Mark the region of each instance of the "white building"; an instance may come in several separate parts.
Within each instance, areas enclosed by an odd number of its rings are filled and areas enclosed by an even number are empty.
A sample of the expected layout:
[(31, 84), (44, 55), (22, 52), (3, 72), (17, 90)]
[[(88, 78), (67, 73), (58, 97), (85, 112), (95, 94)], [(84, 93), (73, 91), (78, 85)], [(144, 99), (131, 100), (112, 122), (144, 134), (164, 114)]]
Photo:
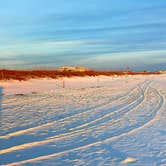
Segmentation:
[(160, 74), (166, 74), (166, 70), (163, 70), (158, 72), (162, 73)]
[(87, 68), (80, 66), (63, 66), (59, 68), (59, 71), (70, 71), (81, 72), (88, 71), (88, 68)]

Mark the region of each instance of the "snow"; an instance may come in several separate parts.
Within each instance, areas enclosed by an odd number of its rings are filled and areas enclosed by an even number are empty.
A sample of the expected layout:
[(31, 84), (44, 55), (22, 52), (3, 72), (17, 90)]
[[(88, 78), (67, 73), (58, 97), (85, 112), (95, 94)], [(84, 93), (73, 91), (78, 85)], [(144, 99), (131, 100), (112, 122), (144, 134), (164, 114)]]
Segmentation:
[[(156, 75), (140, 76), (131, 76), (109, 77), (105, 76), (91, 77), (82, 77), (62, 78), (57, 80), (47, 79), (30, 80), (21, 82), (15, 81), (0, 82), (0, 165), (54, 165), (58, 166), (65, 165), (132, 165), (166, 165), (166, 120), (166, 105), (165, 101), (166, 97), (166, 75)], [(63, 81), (66, 86), (63, 88)]]

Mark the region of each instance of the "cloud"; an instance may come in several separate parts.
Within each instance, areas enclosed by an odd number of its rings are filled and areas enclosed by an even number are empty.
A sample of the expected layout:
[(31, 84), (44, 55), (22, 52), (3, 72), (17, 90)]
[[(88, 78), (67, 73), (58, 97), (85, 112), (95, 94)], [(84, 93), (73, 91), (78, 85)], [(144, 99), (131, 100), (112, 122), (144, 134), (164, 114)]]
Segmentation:
[(10, 58), (15, 57), (16, 57), (23, 54), (24, 55), (35, 55), (36, 53), (36, 56), (45, 54), (46, 55), (53, 53), (57, 54), (61, 52), (68, 51), (72, 50), (74, 48), (85, 44), (85, 42), (84, 41), (76, 40), (72, 40), (74, 41), (67, 40), (69, 41), (44, 41), (26, 42), (18, 42), (12, 43), (6, 46), (1, 47), (0, 50), (0, 58), (2, 57), (9, 56)]
[(76, 41), (44, 41), (33, 43), (36, 45), (50, 46), (61, 47), (77, 46), (81, 45), (85, 43), (84, 41), (74, 40)]
[(108, 68), (106, 69), (115, 68), (126, 68), (124, 67), (129, 66), (132, 68), (139, 68), (141, 65), (144, 69), (147, 66), (159, 65), (165, 63), (166, 63), (166, 50), (155, 50), (153, 51), (143, 51), (127, 52), (113, 53), (101, 54), (97, 54), (89, 57), (85, 59), (81, 59), (79, 62), (80, 64), (85, 65), (91, 66), (95, 68), (97, 67), (100, 68)]

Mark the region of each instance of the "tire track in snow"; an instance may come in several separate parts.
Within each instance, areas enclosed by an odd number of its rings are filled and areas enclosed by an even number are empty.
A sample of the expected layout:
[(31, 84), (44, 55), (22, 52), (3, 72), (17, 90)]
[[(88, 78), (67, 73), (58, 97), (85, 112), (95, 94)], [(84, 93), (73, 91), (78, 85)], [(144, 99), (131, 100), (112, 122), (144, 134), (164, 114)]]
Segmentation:
[[(93, 114), (95, 109), (99, 110), (97, 109), (103, 110), (103, 107), (108, 107), (107, 105), (113, 104), (115, 102), (117, 102), (117, 100), (126, 100), (126, 98), (131, 92), (132, 94), (132, 91), (136, 89), (138, 85), (137, 86), (132, 89), (132, 90), (128, 92), (123, 95), (117, 96), (119, 97), (115, 97), (115, 99), (113, 99), (108, 102), (103, 103), (93, 107), (89, 109), (83, 109), (85, 110), (80, 109), (80, 113), (79, 111), (75, 111), (78, 113), (74, 114), (70, 115), (72, 116), (68, 116), (57, 121), (49, 122), (45, 124), (38, 126), (37, 126), (30, 128), (25, 129), (14, 132), (1, 136), (0, 135), (0, 139), (9, 139), (10, 137), (14, 137), (19, 135), (22, 134), (23, 134), (37, 130), (47, 127), (54, 125), (57, 123), (59, 123), (61, 121), (65, 121), (75, 116), (81, 115), (85, 113), (88, 113), (89, 115), (89, 112), (93, 111)], [(144, 87), (145, 86), (150, 82), (146, 82), (146, 81), (142, 83), (143, 85), (143, 89)], [(117, 108), (122, 105), (126, 104), (127, 106), (126, 101), (123, 101), (125, 102), (117, 106)], [(109, 102), (113, 102), (111, 103)]]
[[(30, 143), (28, 143), (17, 146), (12, 147), (7, 149), (3, 151), (2, 149), (0, 152), (0, 154), (4, 152), (7, 152), (5, 153), (12, 151), (10, 150), (15, 150), (13, 151), (26, 148), (32, 146), (36, 146), (47, 143), (51, 141), (60, 140), (58, 139), (64, 137), (68, 136), (71, 136), (73, 134), (79, 134), (79, 132), (83, 132), (85, 130), (80, 129), (82, 130), (78, 130), (66, 133), (62, 133), (59, 135), (52, 137), (47, 138), (46, 140), (38, 141)], [(122, 111), (118, 113), (119, 109), (116, 112), (115, 110), (115, 115), (115, 116), (119, 118), (121, 116), (125, 113), (132, 109), (138, 105), (141, 104), (141, 103), (144, 99), (144, 95), (142, 94), (143, 92), (146, 88), (147, 87), (142, 87), (145, 89), (141, 90), (141, 99), (138, 99), (138, 102), (137, 99), (135, 103), (135, 100), (133, 104), (132, 102), (129, 106), (126, 107), (125, 105), (124, 109), (122, 106)], [(104, 117), (102, 117), (97, 120), (102, 120), (100, 119)], [(108, 114), (107, 114), (104, 116), (108, 116)], [(114, 114), (113, 115), (114, 112), (112, 112), (113, 116)], [(96, 125), (95, 127), (97, 127)], [(109, 115), (110, 117), (110, 114)]]
[[(43, 100), (42, 98), (41, 103), (39, 102), (37, 102), (38, 105), (37, 104), (38, 108), (37, 109), (39, 110), (41, 110), (39, 109), (44, 107), (45, 109), (45, 105), (43, 105)], [(22, 113), (21, 114), (22, 116), (24, 112), (19, 110), (20, 107), (21, 109), (23, 107), (23, 109), (27, 112), (26, 108), (27, 109), (27, 105), (25, 109), (24, 107), (23, 106), (19, 106), (19, 108), (18, 107), (17, 110), (18, 114)], [(92, 107), (88, 107), (85, 109), (76, 110), (76, 112), (80, 112), (84, 110), (93, 109), (95, 108), (95, 106), (90, 106)], [(60, 118), (54, 117), (49, 120), (50, 122), (51, 120), (54, 121), (58, 120)], [(97, 108), (97, 106), (101, 106), (106, 104), (110, 102), (104, 102), (96, 106)], [(20, 130), (25, 130), (28, 128), (24, 127), (20, 127)], [(14, 111), (12, 109), (12, 113), (11, 116), (13, 116)], [(13, 129), (12, 127), (13, 134), (15, 131), (13, 131), (14, 130), (16, 129), (14, 127)], [(63, 106), (61, 105), (58, 107), (60, 108)], [(68, 114), (67, 114), (66, 116), (72, 116)], [(32, 104), (30, 108), (32, 108), (33, 105)], [(53, 98), (56, 96), (51, 96)], [(123, 96), (118, 96), (119, 98)], [(39, 105), (41, 106), (39, 108), (38, 104)], [(48, 99), (50, 99), (49, 96)], [(57, 111), (58, 111), (58, 110), (56, 107)], [(11, 115), (6, 115), (9, 116)], [(32, 128), (34, 127), (33, 125)], [(5, 112), (7, 112), (6, 110)], [(29, 125), (28, 127), (30, 127)], [(36, 105), (35, 106), (36, 108)], [(55, 115), (55, 112), (54, 113)], [(17, 129), (16, 131), (17, 132)]]
[(144, 92), (143, 92), (147, 87), (143, 90), (142, 88), (141, 90), (141, 94), (139, 98), (131, 103), (117, 110), (110, 113), (104, 115), (99, 118), (96, 119), (91, 121), (88, 123), (86, 123), (77, 127), (71, 129), (71, 131), (74, 131), (75, 129), (79, 129), (79, 130), (92, 125), (94, 126), (95, 124), (98, 125), (102, 123), (103, 120), (104, 122), (108, 121), (112, 119), (116, 119), (116, 117), (120, 118), (122, 116), (126, 113), (133, 109), (134, 108), (140, 105), (143, 101), (145, 97)]
[(31, 159), (26, 160), (13, 163), (9, 164), (9, 166), (18, 165), (29, 163), (35, 162), (37, 161), (50, 159), (50, 158), (66, 154), (74, 151), (78, 151), (93, 147), (94, 146), (100, 145), (108, 142), (112, 142), (113, 141), (121, 138), (122, 137), (127, 136), (136, 132), (151, 124), (155, 119), (155, 115), (160, 111), (160, 109), (162, 106), (164, 102), (164, 99), (157, 90), (158, 89), (153, 89), (156, 94), (156, 97), (158, 97), (159, 101), (157, 106), (153, 109), (152, 110), (154, 111), (153, 115), (150, 120), (146, 121), (142, 124), (141, 125), (136, 127), (137, 128), (131, 129), (131, 130), (124, 133), (119, 134), (121, 135), (114, 136), (110, 138), (104, 139), (106, 140), (99, 141), (89, 144), (79, 147), (71, 149), (57, 153), (50, 154), (45, 156), (42, 156)]

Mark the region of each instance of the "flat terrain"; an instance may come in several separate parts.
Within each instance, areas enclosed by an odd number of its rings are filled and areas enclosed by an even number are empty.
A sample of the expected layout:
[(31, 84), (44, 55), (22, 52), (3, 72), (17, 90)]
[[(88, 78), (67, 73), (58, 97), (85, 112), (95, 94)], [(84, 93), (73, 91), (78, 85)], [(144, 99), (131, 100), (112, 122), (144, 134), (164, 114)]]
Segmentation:
[(79, 166), (94, 165), (107, 166), (127, 165), (139, 166), (137, 165), (153, 166), (166, 165), (166, 101), (166, 75), (134, 75), (132, 76), (122, 76), (110, 77), (106, 76), (90, 77), (83, 77), (63, 78), (55, 80), (41, 79), (43, 80), (31, 80), (23, 82), (15, 81), (5, 82), (1, 80), (0, 85), (0, 165), (53, 165), (60, 166), (65, 165), (70, 166), (74, 165)]
[(107, 76), (124, 75), (128, 74), (129, 75), (145, 75), (154, 74), (156, 75), (161, 73), (159, 72), (152, 72), (144, 71), (140, 72), (130, 71), (99, 71), (93, 70), (81, 71), (69, 71), (51, 70), (10, 70), (0, 69), (0, 80), (16, 80), (23, 81), (36, 78), (36, 79), (41, 78), (49, 78), (56, 79), (61, 77), (65, 77), (80, 76), (80, 77), (87, 76), (98, 76), (103, 75)]

